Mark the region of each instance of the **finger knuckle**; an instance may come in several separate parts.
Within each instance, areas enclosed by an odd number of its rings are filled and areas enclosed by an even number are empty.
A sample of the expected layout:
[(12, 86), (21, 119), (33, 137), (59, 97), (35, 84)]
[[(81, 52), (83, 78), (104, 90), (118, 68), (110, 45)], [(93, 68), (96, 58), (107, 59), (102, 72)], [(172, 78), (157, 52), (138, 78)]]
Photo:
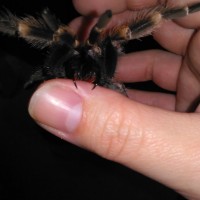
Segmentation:
[(116, 161), (121, 160), (123, 156), (124, 157), (129, 154), (130, 155), (129, 151), (133, 151), (137, 149), (140, 145), (143, 139), (143, 135), (141, 130), (138, 130), (138, 123), (136, 119), (130, 115), (129, 116), (125, 115), (124, 111), (120, 109), (117, 111), (115, 111), (107, 114), (107, 116), (105, 119), (103, 127), (100, 132), (95, 138), (99, 141), (94, 142), (95, 146), (94, 148), (97, 152), (99, 154), (107, 159)]

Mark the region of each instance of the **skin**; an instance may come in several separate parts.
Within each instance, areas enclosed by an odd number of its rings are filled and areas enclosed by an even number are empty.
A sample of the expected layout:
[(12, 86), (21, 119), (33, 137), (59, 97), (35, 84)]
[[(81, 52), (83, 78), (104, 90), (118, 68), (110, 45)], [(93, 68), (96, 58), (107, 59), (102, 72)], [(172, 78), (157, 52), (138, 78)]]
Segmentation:
[[(200, 60), (199, 56), (200, 48), (200, 12), (175, 21), (165, 21), (152, 36), (168, 51), (152, 50), (124, 55), (119, 60), (117, 68), (117, 78), (122, 81), (129, 82), (152, 80), (160, 86), (168, 90), (175, 91), (176, 95), (128, 90), (129, 98), (108, 89), (97, 87), (93, 90), (91, 84), (84, 82), (77, 82), (78, 89), (75, 88), (71, 80), (60, 80), (60, 79), (48, 81), (40, 86), (31, 99), (29, 107), (30, 115), (44, 128), (53, 134), (80, 147), (90, 150), (107, 159), (117, 162), (156, 180), (165, 185), (175, 190), (187, 198), (195, 200), (200, 198), (200, 126), (199, 122), (200, 118), (199, 114), (200, 108), (198, 104), (193, 108), (193, 112), (187, 112), (198, 98), (200, 94)], [(74, 4), (76, 8), (83, 16), (91, 14), (99, 15), (107, 9), (111, 9), (115, 15), (114, 19), (122, 19), (120, 14), (128, 9), (142, 8), (155, 5), (158, 2), (154, 0), (117, 0), (109, 0), (111, 1), (103, 0), (73, 0)], [(83, 17), (73, 21), (70, 25), (76, 31), (84, 20)], [(182, 0), (182, 6), (196, 1)]]

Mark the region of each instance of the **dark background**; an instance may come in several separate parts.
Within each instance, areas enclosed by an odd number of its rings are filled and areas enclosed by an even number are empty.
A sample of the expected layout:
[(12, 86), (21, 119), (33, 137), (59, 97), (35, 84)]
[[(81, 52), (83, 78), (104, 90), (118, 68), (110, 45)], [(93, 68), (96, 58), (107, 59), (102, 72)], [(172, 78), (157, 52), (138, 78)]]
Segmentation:
[[(130, 199), (153, 200), (160, 199), (165, 200), (182, 199), (179, 195), (167, 188), (135, 172), (117, 164), (101, 158), (87, 151), (83, 150), (57, 138), (38, 127), (35, 123), (29, 116), (27, 110), (29, 100), (34, 89), (26, 90), (21, 88), (35, 66), (40, 66), (45, 55), (45, 51), (39, 51), (32, 48), (20, 39), (12, 38), (0, 35), (0, 140), (0, 199), (18, 199), (22, 200), (41, 199), (58, 199), (56, 200), (68, 199), (72, 200), (77, 199), (97, 200), (108, 199)], [(22, 1), (1, 0), (1, 7), (5, 6), (20, 16), (24, 16), (24, 14), (33, 14), (39, 12), (45, 7), (49, 7), (63, 22), (67, 23), (78, 15), (72, 5), (71, 1), (58, 1), (52, 2), (44, 0)], [(142, 50), (145, 48), (160, 48), (153, 40), (150, 36), (142, 41), (135, 41), (128, 46), (129, 51), (132, 46), (138, 46), (132, 50)], [(150, 82), (136, 85), (144, 89), (155, 89), (154, 85)]]

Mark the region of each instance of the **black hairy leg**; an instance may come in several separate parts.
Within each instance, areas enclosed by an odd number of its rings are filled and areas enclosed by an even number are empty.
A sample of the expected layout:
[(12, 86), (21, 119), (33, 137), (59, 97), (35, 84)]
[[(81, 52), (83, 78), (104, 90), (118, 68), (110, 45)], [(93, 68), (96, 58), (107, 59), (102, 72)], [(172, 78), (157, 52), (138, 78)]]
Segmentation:
[(57, 78), (65, 78), (72, 79), (77, 88), (76, 80), (86, 81), (92, 83), (94, 88), (98, 85), (114, 90), (126, 95), (126, 93), (124, 85), (115, 79), (115, 74), (118, 56), (123, 52), (123, 47), (126, 42), (146, 36), (150, 34), (159, 26), (163, 19), (166, 20), (171, 20), (186, 16), (192, 13), (200, 11), (200, 1), (191, 5), (183, 7), (168, 7), (167, 4), (159, 5), (153, 8), (140, 10), (133, 20), (131, 21), (114, 27), (108, 28), (108, 24), (112, 19), (112, 11), (110, 10), (105, 11), (99, 18), (97, 22), (91, 30), (91, 31), (87, 40), (82, 42), (78, 40), (76, 34), (68, 26), (64, 24), (52, 14), (48, 8), (44, 9), (39, 16), (35, 17), (31, 16), (21, 17), (16, 16), (8, 10), (4, 10), (0, 15), (0, 32), (10, 36), (22, 38), (33, 46), (40, 49), (46, 48), (48, 52), (47, 58), (42, 66), (32, 74), (30, 78), (25, 85), (26, 88), (46, 80)]
[(59, 20), (52, 14), (48, 8), (47, 8), (42, 11), (42, 12), (40, 16), (36, 18), (32, 16), (20, 17), (18, 17), (13, 14), (8, 10), (1, 12), (0, 17), (0, 32), (4, 33), (11, 36), (17, 36), (24, 39), (33, 46), (41, 49), (47, 47), (51, 47), (56, 44), (58, 44), (67, 43), (68, 45), (75, 46), (76, 42), (76, 37), (72, 30), (67, 26), (61, 24), (60, 20)]

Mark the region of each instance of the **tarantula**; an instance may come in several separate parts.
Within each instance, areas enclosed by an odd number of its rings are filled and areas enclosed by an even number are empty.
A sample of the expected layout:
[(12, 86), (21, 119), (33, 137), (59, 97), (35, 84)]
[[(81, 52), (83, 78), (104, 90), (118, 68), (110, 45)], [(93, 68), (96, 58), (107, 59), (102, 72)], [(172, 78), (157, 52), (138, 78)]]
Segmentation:
[(140, 38), (152, 33), (153, 30), (161, 23), (162, 19), (170, 20), (188, 15), (195, 12), (200, 11), (200, 1), (189, 6), (168, 8), (167, 6), (159, 6), (141, 11), (132, 22), (120, 25), (108, 31), (105, 30), (112, 17), (112, 11), (110, 10), (105, 11), (99, 18), (97, 22), (92, 29), (87, 40), (81, 43), (77, 38), (77, 37), (69, 27), (63, 24), (52, 14), (48, 8), (44, 9), (40, 16), (36, 17), (28, 16), (21, 18), (16, 16), (7, 10), (1, 13), (0, 18), (0, 32), (4, 33), (11, 36), (16, 36), (24, 39), (38, 49), (49, 48), (49, 54), (46, 59), (43, 66), (32, 74), (25, 87), (29, 87), (35, 83), (39, 83), (48, 79), (61, 78), (67, 78), (72, 79), (77, 88), (76, 80), (81, 80), (93, 83), (93, 89), (98, 85), (118, 91), (124, 94), (126, 94), (124, 85), (116, 81), (114, 77), (118, 55), (122, 53), (122, 47), (126, 41)]

